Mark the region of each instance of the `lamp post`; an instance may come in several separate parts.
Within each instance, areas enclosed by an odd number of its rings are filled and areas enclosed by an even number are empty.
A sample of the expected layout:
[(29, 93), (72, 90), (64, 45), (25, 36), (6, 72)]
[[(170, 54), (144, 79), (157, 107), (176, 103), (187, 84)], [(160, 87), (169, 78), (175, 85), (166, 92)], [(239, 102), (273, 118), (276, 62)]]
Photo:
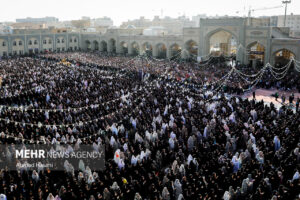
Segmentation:
[(286, 27), (286, 20), (287, 8), (287, 4), (290, 4), (291, 2), (291, 0), (286, 0), (281, 2), (284, 4), (285, 4), (285, 10), (284, 23), (284, 27)]

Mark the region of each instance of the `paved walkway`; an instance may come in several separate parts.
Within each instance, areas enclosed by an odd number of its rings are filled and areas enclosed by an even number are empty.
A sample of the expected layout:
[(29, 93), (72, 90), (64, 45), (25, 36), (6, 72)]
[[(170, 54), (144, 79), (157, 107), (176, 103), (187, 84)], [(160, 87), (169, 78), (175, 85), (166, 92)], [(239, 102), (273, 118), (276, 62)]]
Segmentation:
[[(275, 106), (275, 107), (279, 109), (283, 104), (282, 105), (281, 97), (283, 94), (286, 98), (285, 102), (285, 106), (289, 104), (289, 97), (292, 93), (293, 92), (282, 91), (274, 89), (273, 90), (261, 89), (257, 89), (255, 90), (256, 96), (256, 101), (260, 101), (262, 100), (267, 104), (269, 105), (272, 102)], [(247, 98), (250, 100), (254, 99), (253, 98), (252, 93), (253, 91), (250, 92), (243, 95), (242, 94), (242, 98)], [(294, 93), (295, 98), (294, 99), (294, 104), (293, 106), (295, 110), (295, 106), (298, 96), (300, 99), (300, 93)], [(279, 97), (276, 102), (275, 97), (271, 96), (271, 95), (277, 93), (278, 91)]]

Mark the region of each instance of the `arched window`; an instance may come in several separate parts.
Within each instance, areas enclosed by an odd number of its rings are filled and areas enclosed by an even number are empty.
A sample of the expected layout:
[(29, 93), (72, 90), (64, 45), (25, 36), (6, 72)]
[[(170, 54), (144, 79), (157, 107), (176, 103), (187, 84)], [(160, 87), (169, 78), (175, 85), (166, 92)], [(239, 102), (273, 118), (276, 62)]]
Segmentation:
[(23, 45), (22, 44), (22, 41), (19, 41), (19, 46)]
[(15, 40), (13, 43), (13, 46), (16, 46), (17, 44), (17, 42)]
[(50, 38), (48, 41), (48, 44), (52, 44), (52, 40)]
[(60, 43), (60, 39), (57, 39), (57, 43)]
[(30, 39), (29, 41), (29, 45), (32, 45), (32, 41)]
[(64, 43), (64, 39), (63, 38), (61, 42)]
[(77, 41), (76, 37), (74, 40), (75, 44)]
[(6, 46), (6, 42), (4, 40), (2, 43), (2, 46)]
[(72, 43), (72, 37), (70, 40), (70, 43)]
[(47, 44), (47, 40), (43, 40), (43, 44)]
[(38, 44), (37, 40), (34, 40), (34, 43), (35, 45)]

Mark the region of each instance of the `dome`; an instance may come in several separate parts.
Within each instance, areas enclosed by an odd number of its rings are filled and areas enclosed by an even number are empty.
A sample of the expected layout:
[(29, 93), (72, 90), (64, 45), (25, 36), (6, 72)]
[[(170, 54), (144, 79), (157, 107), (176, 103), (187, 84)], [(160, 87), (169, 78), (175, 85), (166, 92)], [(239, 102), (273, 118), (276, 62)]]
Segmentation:
[(133, 25), (129, 25), (125, 28), (128, 29), (135, 29), (137, 28)]

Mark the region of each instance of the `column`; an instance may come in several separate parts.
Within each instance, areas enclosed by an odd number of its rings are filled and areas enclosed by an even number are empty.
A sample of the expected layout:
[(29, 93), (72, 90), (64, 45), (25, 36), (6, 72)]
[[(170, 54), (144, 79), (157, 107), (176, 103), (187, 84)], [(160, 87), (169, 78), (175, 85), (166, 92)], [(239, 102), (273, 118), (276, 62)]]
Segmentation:
[(171, 57), (171, 48), (170, 47), (166, 49), (166, 56), (169, 60)]
[[(237, 44), (241, 44), (244, 48), (246, 46), (245, 41), (246, 27), (243, 20), (241, 20), (239, 24), (239, 27), (237, 27), (239, 31), (239, 34), (236, 35)], [(245, 57), (244, 55), (245, 53), (243, 49), (240, 49), (240, 51), (238, 51), (236, 57), (237, 61), (239, 61), (243, 64), (245, 64)]]
[(12, 43), (10, 35), (7, 39), (7, 55), (11, 55), (10, 54), (12, 55)]
[[(274, 59), (272, 57), (271, 52), (272, 54), (271, 47), (272, 39), (267, 39), (267, 44), (265, 48), (264, 64), (265, 65), (268, 63), (274, 64)], [(271, 59), (273, 60), (270, 60)]]
[(43, 51), (42, 50), (42, 37), (40, 32), (39, 43), (39, 52)]
[[(206, 52), (206, 48), (205, 41), (206, 43), (204, 32), (204, 27), (200, 27), (202, 28), (199, 28), (199, 33), (200, 37), (199, 35), (198, 48), (198, 56), (203, 56), (208, 54), (210, 52)], [(182, 49), (185, 49), (185, 44), (183, 44)]]
[(104, 42), (101, 41), (99, 44), (99, 51), (102, 52), (104, 51)]
[(107, 50), (108, 52), (112, 52), (113, 48), (112, 46), (112, 42), (110, 41), (108, 41), (107, 44)]
[(188, 55), (187, 57), (187, 49), (183, 48), (181, 51), (181, 58), (183, 59), (187, 59)]
[(27, 36), (25, 33), (23, 45), (24, 45), (24, 54), (27, 53), (28, 53), (28, 45)]
[(132, 46), (129, 42), (128, 45), (128, 54), (131, 55), (133, 54), (133, 51)]
[(116, 53), (119, 54), (123, 53), (123, 48), (121, 48), (121, 44), (120, 43), (116, 41)]
[(69, 34), (67, 32), (66, 38), (67, 36), (66, 47), (66, 51), (70, 50), (69, 49)]
[(53, 42), (52, 40), (53, 44), (53, 51), (56, 51), (56, 36), (57, 35), (53, 34)]
[(140, 46), (139, 51), (139, 55), (143, 55), (144, 51), (142, 47), (143, 46)]
[(157, 57), (158, 55), (158, 49), (156, 44), (154, 47), (153, 45), (152, 53), (153, 57)]

